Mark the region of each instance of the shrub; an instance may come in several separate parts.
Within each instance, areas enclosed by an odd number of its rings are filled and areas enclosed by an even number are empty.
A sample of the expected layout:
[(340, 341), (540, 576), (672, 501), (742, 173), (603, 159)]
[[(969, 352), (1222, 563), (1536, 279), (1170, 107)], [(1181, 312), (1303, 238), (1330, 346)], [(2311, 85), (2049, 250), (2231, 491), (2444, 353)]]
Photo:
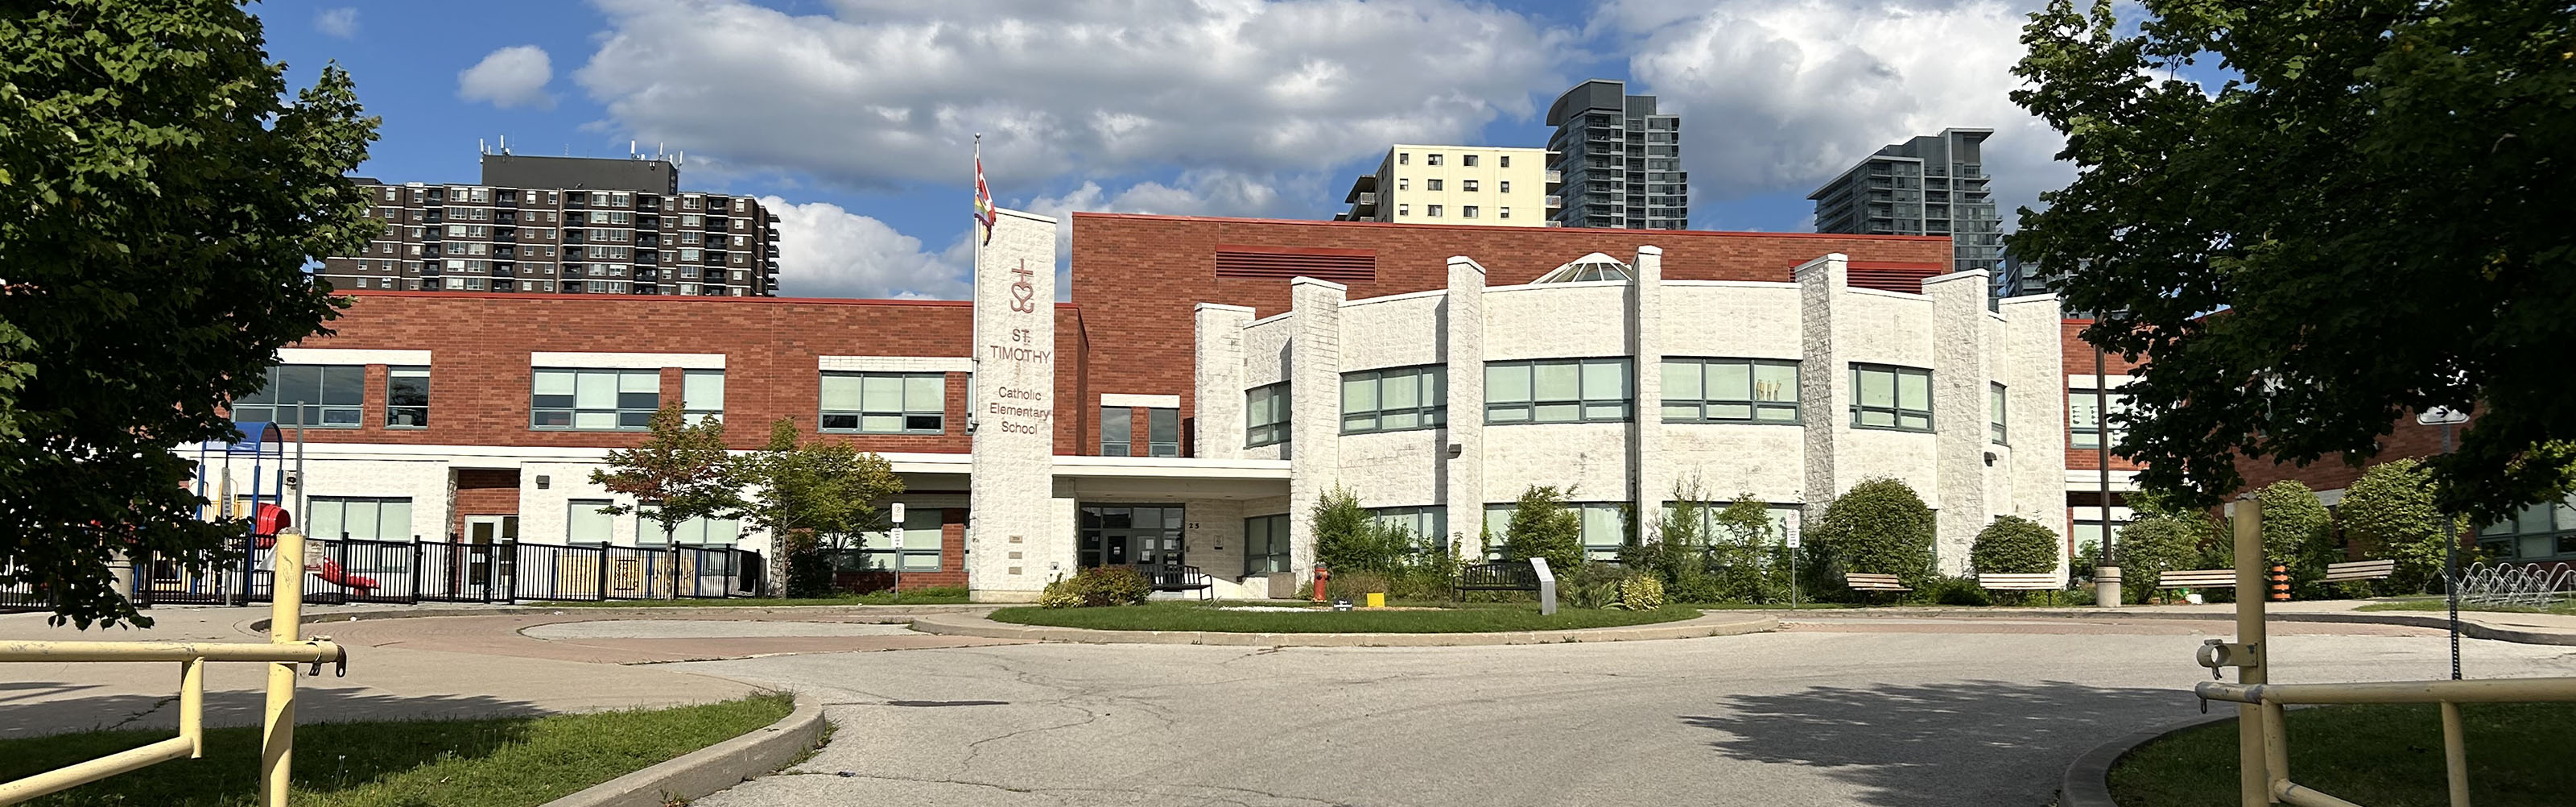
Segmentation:
[(1880, 478), (1862, 481), (1829, 505), (1814, 532), (1814, 544), (1828, 563), (1848, 573), (1896, 574), (1907, 586), (1920, 588), (1933, 572), (1934, 514), (1908, 486), (1894, 479)]
[(1552, 486), (1531, 486), (1520, 496), (1506, 529), (1503, 552), (1506, 559), (1515, 560), (1544, 556), (1552, 569), (1561, 572), (1570, 572), (1586, 562), (1580, 513), (1565, 507), (1565, 493)]
[(2367, 558), (2396, 560), (2395, 569), (2387, 584), (2395, 592), (2430, 591), (2447, 561), (2447, 550), (2466, 530), (2465, 519), (2444, 516), (2435, 503), (2427, 469), (2409, 457), (2374, 465), (2348, 487), (2335, 513), (2346, 540)]
[(1084, 568), (1073, 577), (1050, 582), (1041, 593), (1040, 605), (1044, 607), (1098, 607), (1142, 603), (1151, 593), (1150, 583), (1143, 574), (1128, 566)]
[(812, 530), (799, 530), (789, 531), (781, 542), (781, 551), (785, 558), (784, 596), (795, 598), (813, 598), (830, 596), (833, 590), (835, 574), (831, 559), (822, 550), (821, 542)]
[(1664, 587), (1660, 578), (1654, 575), (1641, 573), (1631, 575), (1618, 583), (1617, 607), (1635, 611), (1648, 611), (1662, 608), (1666, 600)]
[(2059, 557), (2059, 536), (2045, 526), (2017, 516), (2000, 515), (1975, 537), (1971, 550), (1971, 567), (1976, 574), (2033, 574), (2055, 572)]
[(1058, 609), (1084, 606), (1083, 598), (1075, 592), (1075, 585), (1072, 581), (1059, 577), (1045, 584), (1037, 603), (1041, 608)]
[(1571, 607), (1596, 609), (1614, 607), (1619, 600), (1621, 583), (1630, 577), (1631, 573), (1609, 564), (1583, 564), (1558, 574), (1559, 591), (1564, 603)]
[(1389, 575), (1383, 572), (1365, 571), (1332, 572), (1326, 584), (1326, 595), (1329, 599), (1361, 602), (1368, 593), (1391, 594), (1391, 580)]
[(1991, 593), (1979, 585), (1975, 579), (1967, 577), (1951, 577), (1944, 575), (1933, 575), (1916, 584), (1913, 596), (1918, 599), (1942, 605), (1971, 606), (1986, 606), (1992, 604)]
[(2341, 560), (2344, 554), (2332, 532), (2332, 516), (2311, 489), (2297, 480), (2282, 480), (2260, 490), (2256, 497), (2261, 503), (2261, 531), (2266, 558), (2271, 562), (2288, 566), (2293, 590), (2300, 599), (2322, 596), (2321, 582), (2326, 564)]
[(2124, 593), (2127, 599), (2142, 602), (2155, 590), (2162, 572), (2194, 567), (2201, 559), (2201, 543), (2214, 527), (2205, 517), (2173, 513), (2152, 513), (2143, 511), (2119, 531), (2114, 547), (2115, 558), (2124, 578)]
[(2078, 544), (2075, 552), (2069, 559), (2070, 579), (2090, 580), (2096, 575), (2096, 559), (2100, 557), (2100, 546), (2097, 541), (2085, 540)]
[(1311, 510), (1317, 562), (1337, 573), (1345, 571), (1392, 571), (1402, 566), (1415, 551), (1414, 536), (1407, 530), (1382, 524), (1362, 506), (1354, 493), (1346, 489), (1336, 488), (1317, 501)]

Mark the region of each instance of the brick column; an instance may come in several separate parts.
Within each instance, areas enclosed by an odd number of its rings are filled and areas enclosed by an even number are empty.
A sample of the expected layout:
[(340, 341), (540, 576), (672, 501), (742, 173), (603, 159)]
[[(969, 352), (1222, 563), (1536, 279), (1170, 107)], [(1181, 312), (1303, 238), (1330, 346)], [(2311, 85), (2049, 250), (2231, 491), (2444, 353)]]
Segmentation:
[(1850, 442), (1848, 364), (1838, 350), (1840, 317), (1836, 316), (1848, 283), (1848, 256), (1833, 252), (1799, 265), (1792, 273), (1800, 287), (1801, 331), (1800, 405), (1803, 413), (1806, 464), (1803, 517), (1809, 524), (1822, 519), (1824, 503), (1841, 492), (1836, 460), (1841, 448)]
[(1242, 459), (1247, 423), (1243, 329), (1254, 317), (1254, 308), (1201, 302), (1196, 307), (1194, 321), (1195, 338), (1194, 413), (1189, 413), (1195, 456), (1214, 459)]
[(1641, 541), (1651, 536), (1660, 520), (1661, 503), (1670, 492), (1671, 478), (1661, 453), (1661, 342), (1662, 328), (1660, 318), (1661, 248), (1653, 246), (1639, 246), (1631, 267), (1630, 351), (1632, 358), (1634, 408), (1631, 426), (1629, 469), (1636, 536)]
[(1310, 512), (1316, 503), (1339, 482), (1340, 307), (1348, 295), (1345, 285), (1304, 277), (1292, 280), (1291, 295), (1295, 329), (1291, 338), (1289, 376), (1291, 385), (1290, 454), (1292, 473), (1290, 488), (1291, 567), (1302, 575), (1310, 575), (1315, 553)]
[(1484, 267), (1468, 257), (1460, 256), (1448, 260), (1448, 290), (1445, 302), (1446, 444), (1440, 447), (1447, 469), (1443, 498), (1454, 551), (1464, 556), (1476, 553), (1483, 522), (1482, 434), (1484, 423), (1484, 342), (1485, 320), (1482, 304), (1487, 272)]

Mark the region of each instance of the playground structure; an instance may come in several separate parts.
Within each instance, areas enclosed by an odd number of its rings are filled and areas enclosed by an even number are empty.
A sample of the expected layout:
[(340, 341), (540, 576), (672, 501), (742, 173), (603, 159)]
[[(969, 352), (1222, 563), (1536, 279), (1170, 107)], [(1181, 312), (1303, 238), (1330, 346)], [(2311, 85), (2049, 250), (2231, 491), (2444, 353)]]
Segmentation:
[(2462, 570), (2454, 584), (2462, 602), (2482, 604), (2545, 607), (2576, 596), (2576, 568), (2566, 563), (2543, 564), (2479, 563)]
[[(2269, 684), (2268, 673), (2274, 659), (2266, 635), (2264, 598), (2245, 595), (2236, 601), (2237, 642), (2209, 639), (2199, 651), (2197, 662), (2218, 677), (2222, 668), (2236, 667), (2239, 678), (2233, 685), (2222, 680), (2200, 682), (2194, 689), (2199, 699), (2237, 702), (2241, 805), (2250, 807), (2281, 803), (2310, 807), (2363, 807), (2297, 783), (2291, 779), (2284, 707), (2293, 704), (2414, 703), (2439, 705), (2449, 798), (2452, 807), (2471, 805), (2465, 729), (2458, 704), (2475, 703), (2576, 701), (2576, 677), (2460, 680), (2455, 659), (2453, 680), (2355, 683)], [(2266, 574), (2261, 535), (2261, 506), (2249, 496), (2235, 503), (2234, 546), (2237, 590), (2259, 591)], [(2489, 566), (2480, 578), (2497, 581), (2501, 589), (2547, 591), (2565, 576), (2562, 571), (2500, 572)]]

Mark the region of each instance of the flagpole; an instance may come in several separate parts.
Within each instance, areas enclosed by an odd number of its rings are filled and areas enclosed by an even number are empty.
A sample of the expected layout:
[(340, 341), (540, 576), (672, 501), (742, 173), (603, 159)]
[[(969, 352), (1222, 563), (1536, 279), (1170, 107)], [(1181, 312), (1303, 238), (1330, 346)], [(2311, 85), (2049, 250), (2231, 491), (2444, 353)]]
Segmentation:
[[(970, 194), (975, 194), (977, 207), (969, 235), (973, 244), (970, 271), (970, 352), (969, 389), (979, 391), (982, 381), (980, 371), (983, 347), (980, 335), (980, 306), (972, 304), (974, 298), (980, 294), (981, 257), (985, 239), (974, 228), (984, 224), (981, 211), (982, 177), (980, 165), (980, 148), (981, 132), (976, 132), (973, 139), (973, 172), (970, 178)], [(966, 430), (971, 444), (979, 425), (976, 402), (970, 393), (966, 414)]]

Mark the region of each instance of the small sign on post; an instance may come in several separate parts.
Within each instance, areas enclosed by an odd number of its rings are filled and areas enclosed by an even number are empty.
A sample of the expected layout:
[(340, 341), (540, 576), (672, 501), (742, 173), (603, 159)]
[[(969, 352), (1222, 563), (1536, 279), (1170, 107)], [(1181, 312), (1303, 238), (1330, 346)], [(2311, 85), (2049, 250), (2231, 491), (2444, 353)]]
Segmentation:
[(1542, 616), (1553, 616), (1557, 611), (1557, 584), (1545, 557), (1533, 557), (1529, 560), (1535, 572), (1539, 588), (1539, 597)]
[(2421, 425), (2444, 425), (2464, 423), (2469, 419), (2468, 412), (2437, 406), (2421, 411), (2415, 419)]
[(898, 529), (905, 518), (905, 505), (900, 502), (889, 504), (889, 519)]

